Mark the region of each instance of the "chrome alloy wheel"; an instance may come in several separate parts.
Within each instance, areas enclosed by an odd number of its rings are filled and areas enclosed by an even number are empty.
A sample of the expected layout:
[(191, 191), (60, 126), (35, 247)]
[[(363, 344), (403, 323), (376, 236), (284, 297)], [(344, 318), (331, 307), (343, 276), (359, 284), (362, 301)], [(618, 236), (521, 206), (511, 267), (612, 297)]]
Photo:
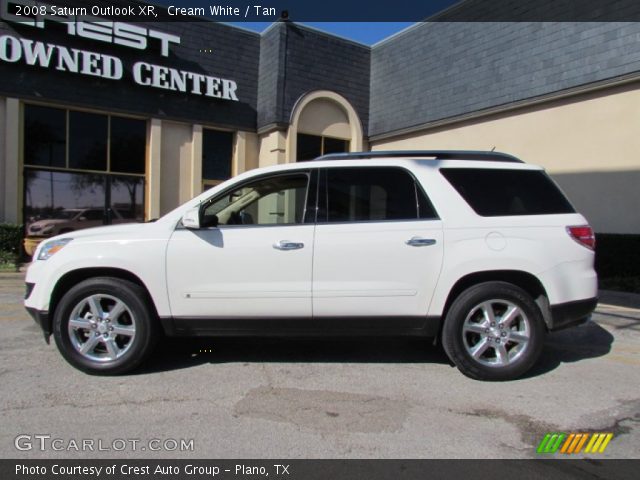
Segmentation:
[(492, 367), (504, 367), (511, 364), (521, 357), (528, 347), (531, 333), (531, 326), (530, 321), (522, 309), (513, 303), (506, 300), (494, 299), (485, 301), (471, 309), (464, 322), (462, 330), (463, 343), (467, 353), (476, 361), (481, 364)]
[(133, 343), (136, 330), (136, 321), (131, 311), (123, 301), (111, 295), (95, 294), (81, 300), (73, 309), (70, 315), (68, 325), (68, 334), (74, 348), (84, 357), (92, 361), (105, 362), (116, 360), (127, 352)]

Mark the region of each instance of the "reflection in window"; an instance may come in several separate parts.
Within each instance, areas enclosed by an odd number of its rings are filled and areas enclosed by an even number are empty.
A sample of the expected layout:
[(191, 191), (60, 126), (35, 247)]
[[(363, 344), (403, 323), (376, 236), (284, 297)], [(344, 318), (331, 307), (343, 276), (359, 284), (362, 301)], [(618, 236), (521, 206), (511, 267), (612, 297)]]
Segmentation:
[(66, 159), (66, 112), (63, 110), (26, 104), (24, 111), (24, 164), (44, 166), (65, 168)]
[(108, 126), (108, 116), (83, 112), (69, 111), (69, 167), (77, 169), (103, 171), (107, 169), (107, 148)]
[[(25, 222), (27, 235), (38, 236), (50, 236), (85, 228), (98, 226), (108, 223), (144, 222), (144, 178), (135, 176), (111, 176), (102, 174), (48, 171), (27, 168), (24, 172), (25, 178)], [(106, 208), (106, 198), (111, 198), (110, 210)]]
[(217, 199), (205, 209), (205, 216), (217, 215), (219, 225), (270, 225), (301, 224), (303, 220), (308, 179), (307, 174), (295, 174), (291, 175), (283, 175), (260, 180), (228, 193)]
[(103, 221), (103, 215), (88, 214), (89, 209), (104, 212), (105, 184), (104, 175), (45, 171), (25, 169), (25, 223), (28, 235), (50, 236), (68, 232), (79, 229), (101, 225)]
[(132, 176), (112, 176), (110, 179), (110, 188), (111, 208), (113, 212), (112, 223), (140, 222), (144, 221), (144, 178)]

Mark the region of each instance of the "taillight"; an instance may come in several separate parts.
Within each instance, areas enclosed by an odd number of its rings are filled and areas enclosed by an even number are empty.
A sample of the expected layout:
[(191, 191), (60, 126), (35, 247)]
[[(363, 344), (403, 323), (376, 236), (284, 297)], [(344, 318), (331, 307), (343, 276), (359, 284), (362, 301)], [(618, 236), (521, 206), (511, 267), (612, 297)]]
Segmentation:
[(579, 243), (584, 246), (592, 250), (595, 250), (596, 241), (594, 232), (592, 228), (588, 225), (584, 225), (582, 226), (571, 226), (567, 227), (567, 231), (572, 238)]

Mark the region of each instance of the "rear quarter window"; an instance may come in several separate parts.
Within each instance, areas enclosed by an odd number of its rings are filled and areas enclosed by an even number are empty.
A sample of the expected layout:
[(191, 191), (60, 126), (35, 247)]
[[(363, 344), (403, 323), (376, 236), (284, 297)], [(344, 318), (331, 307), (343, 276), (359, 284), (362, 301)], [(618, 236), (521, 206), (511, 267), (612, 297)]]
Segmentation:
[(487, 217), (498, 216), (511, 216), (557, 214), (564, 214), (575, 213), (574, 209), (565, 196), (544, 171), (532, 170), (457, 168), (442, 168), (440, 172), (478, 215)]

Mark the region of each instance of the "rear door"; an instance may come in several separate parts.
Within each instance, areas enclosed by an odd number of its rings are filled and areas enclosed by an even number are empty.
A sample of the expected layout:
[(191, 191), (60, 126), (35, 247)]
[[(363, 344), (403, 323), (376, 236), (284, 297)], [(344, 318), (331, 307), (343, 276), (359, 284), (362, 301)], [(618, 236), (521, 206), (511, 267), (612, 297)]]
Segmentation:
[(400, 167), (335, 167), (323, 169), (320, 176), (318, 217), (313, 258), (313, 317), (412, 317), (419, 323), (423, 322), (440, 272), (443, 254), (443, 237), (442, 224), (425, 193), (408, 170)]

